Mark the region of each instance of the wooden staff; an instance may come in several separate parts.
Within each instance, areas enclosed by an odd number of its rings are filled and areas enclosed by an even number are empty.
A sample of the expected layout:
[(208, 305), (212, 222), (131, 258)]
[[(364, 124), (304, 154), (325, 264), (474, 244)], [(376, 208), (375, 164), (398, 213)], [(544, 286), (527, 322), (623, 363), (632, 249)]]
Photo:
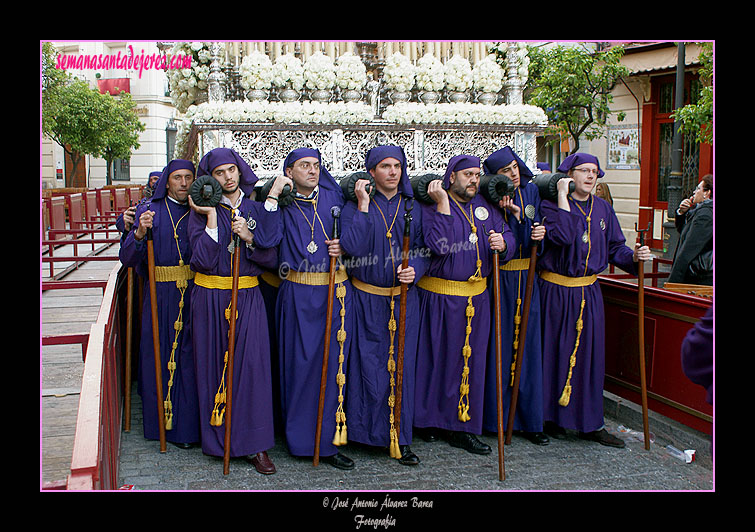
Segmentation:
[(519, 337), (512, 388), (511, 403), (509, 409), (506, 433), (506, 444), (510, 444), (513, 430), (514, 420), (517, 404), (522, 365), (530, 311), (537, 259), (537, 243), (533, 242), (531, 248), (531, 253), (522, 311)]
[(132, 331), (133, 325), (133, 294), (134, 278), (133, 267), (127, 268), (127, 305), (126, 336), (125, 369), (124, 384), (125, 399), (124, 397), (124, 432), (130, 432), (131, 418), (131, 371), (132, 345), (133, 335)]
[[(395, 411), (394, 415), (397, 438), (400, 438), (400, 429), (403, 379), (403, 366), (405, 343), (406, 315), (408, 284), (400, 283), (400, 311), (398, 329), (397, 364), (396, 375)], [(402, 271), (408, 267), (408, 259), (409, 255), (411, 222), (412, 220), (411, 211), (413, 207), (413, 199), (407, 199), (405, 202), (405, 211), (404, 218), (405, 222), (402, 246)]]
[[(319, 456), (325, 394), (327, 380), (327, 376), (333, 308), (334, 289), (335, 285), (336, 263), (337, 257), (331, 255), (330, 259), (328, 293), (324, 342), (323, 360), (322, 365), (321, 377), (314, 447), (313, 464), (316, 468), (319, 464)], [(333, 234), (332, 239), (334, 240), (338, 238), (338, 222), (340, 214), (340, 208), (335, 206), (330, 210), (334, 220)]]
[[(649, 428), (647, 398), (647, 386), (646, 381), (645, 358), (644, 323), (644, 261), (638, 259), (638, 317), (639, 339), (639, 363), (641, 390), (642, 411), (645, 449), (650, 450)], [(650, 224), (648, 224), (648, 228), (644, 230), (639, 230), (636, 222), (635, 229), (638, 234), (640, 247), (644, 246), (644, 232), (650, 231)]]
[(155, 369), (157, 403), (160, 446), (160, 453), (166, 453), (165, 418), (163, 399), (161, 363), (159, 329), (157, 311), (155, 271), (155, 259), (152, 229), (147, 227), (147, 238), (148, 272), (150, 296), (152, 326)]
[(495, 349), (496, 371), (497, 409), (497, 428), (499, 480), (505, 480), (504, 454), (503, 406), (502, 353), (501, 324), (500, 299), (500, 283), (499, 254), (499, 250), (493, 250), (493, 294)]
[(229, 320), (228, 359), (227, 363), (226, 390), (225, 432), (224, 437), (224, 451), (223, 472), (226, 476), (229, 472), (231, 437), (232, 401), (233, 378), (235, 343), (235, 335), (237, 311), (240, 258), (241, 253), (239, 240), (239, 236), (235, 235), (233, 239), (234, 247), (232, 273), (232, 281), (231, 300)]

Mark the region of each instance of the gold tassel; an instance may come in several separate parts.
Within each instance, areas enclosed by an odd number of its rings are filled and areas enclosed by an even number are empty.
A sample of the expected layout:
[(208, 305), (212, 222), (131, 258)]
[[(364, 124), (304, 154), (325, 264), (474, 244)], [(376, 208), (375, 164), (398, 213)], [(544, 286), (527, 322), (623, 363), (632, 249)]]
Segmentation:
[(395, 429), (391, 428), (390, 440), (391, 438), (389, 453), (391, 458), (399, 459), (402, 458), (398, 442), (398, 437)]
[(574, 368), (576, 364), (576, 355), (580, 342), (580, 338), (583, 327), (583, 312), (585, 304), (584, 293), (584, 287), (582, 290), (582, 298), (579, 317), (576, 324), (577, 335), (573, 352), (570, 358), (570, 364), (566, 383), (561, 396), (558, 402), (560, 406), (568, 406), (572, 389), (570, 382)]
[(169, 400), (164, 401), (165, 419), (165, 430), (172, 430), (173, 425), (172, 422), (173, 415), (172, 412), (172, 402)]
[(462, 354), (464, 362), (464, 367), (462, 373), (462, 378), (460, 386), (460, 397), (457, 416), (461, 422), (466, 422), (470, 420), (469, 411), (469, 377), (470, 369), (468, 363), (472, 353), (471, 347), (469, 344), (469, 338), (472, 331), (471, 322), (475, 312), (474, 306), (472, 304), (472, 296), (469, 296), (466, 311), (467, 320), (465, 344), (462, 349)]
[(339, 344), (340, 351), (338, 360), (339, 366), (336, 376), (336, 382), (339, 386), (338, 405), (336, 412), (336, 431), (332, 443), (336, 446), (347, 445), (346, 415), (343, 409), (344, 397), (343, 393), (346, 380), (346, 376), (343, 371), (343, 364), (345, 360), (344, 349), (344, 343), (346, 338), (345, 323), (345, 304), (346, 288), (341, 282), (336, 288), (336, 296), (341, 305), (340, 314), (341, 320), (341, 324), (336, 336)]

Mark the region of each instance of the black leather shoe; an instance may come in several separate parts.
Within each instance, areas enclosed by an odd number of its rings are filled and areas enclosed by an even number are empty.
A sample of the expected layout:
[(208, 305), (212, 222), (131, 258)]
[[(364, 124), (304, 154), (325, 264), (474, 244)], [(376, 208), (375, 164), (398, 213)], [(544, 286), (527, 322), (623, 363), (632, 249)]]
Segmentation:
[(354, 467), (354, 461), (346, 456), (340, 453), (336, 453), (335, 455), (325, 457), (321, 457), (321, 462), (327, 463), (336, 468), (343, 470), (352, 470)]
[(180, 442), (168, 442), (170, 443), (176, 447), (182, 449), (190, 449), (194, 447), (194, 444), (190, 443)]
[(543, 446), (548, 445), (550, 440), (547, 435), (543, 432), (514, 431), (513, 433), (525, 438), (534, 444)]
[(625, 442), (609, 433), (604, 428), (596, 431), (585, 433), (580, 432), (579, 437), (585, 440), (594, 441), (602, 445), (617, 448), (625, 448)]
[(478, 440), (476, 436), (472, 434), (464, 432), (451, 432), (448, 440), (450, 445), (454, 447), (461, 448), (471, 453), (483, 455), (490, 454), (492, 451), (491, 447), (484, 443)]
[(424, 441), (432, 443), (438, 441), (439, 437), (438, 438), (438, 433), (436, 429), (428, 428), (424, 428), (422, 429), (416, 429), (415, 431)]
[(410, 465), (408, 466), (419, 465), (420, 461), (416, 454), (411, 451), (409, 445), (403, 445), (399, 447), (399, 449), (402, 456), (398, 461), (403, 465)]
[(544, 431), (546, 435), (552, 438), (560, 440), (567, 440), (566, 430), (552, 422), (546, 422), (544, 425)]

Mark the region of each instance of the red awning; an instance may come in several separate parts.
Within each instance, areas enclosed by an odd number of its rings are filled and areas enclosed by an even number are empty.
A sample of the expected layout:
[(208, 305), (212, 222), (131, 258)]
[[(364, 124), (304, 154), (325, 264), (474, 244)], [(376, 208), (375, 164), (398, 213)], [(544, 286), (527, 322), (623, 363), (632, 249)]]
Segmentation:
[(108, 92), (114, 96), (120, 93), (121, 91), (130, 93), (130, 78), (112, 78), (110, 79), (101, 79), (97, 80), (99, 92), (103, 94)]

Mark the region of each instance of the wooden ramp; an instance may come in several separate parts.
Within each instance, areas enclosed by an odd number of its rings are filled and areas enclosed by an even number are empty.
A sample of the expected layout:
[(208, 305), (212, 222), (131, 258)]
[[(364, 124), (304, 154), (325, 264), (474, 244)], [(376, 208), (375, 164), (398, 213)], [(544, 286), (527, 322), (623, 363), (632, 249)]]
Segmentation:
[[(80, 343), (53, 345), (42, 345), (41, 337), (82, 335), (84, 341), (97, 317), (103, 297), (103, 287), (92, 287), (42, 290), (40, 303), (40, 486), (48, 488), (63, 487), (70, 471), (75, 427), (84, 366), (83, 357), (85, 346)], [(70, 271), (60, 281), (99, 281), (104, 283), (112, 270), (121, 264), (117, 261), (119, 244), (103, 245), (97, 243), (94, 254), (99, 257), (115, 257), (114, 260), (87, 261), (74, 268), (74, 262), (55, 262), (55, 275)], [(54, 257), (74, 256), (73, 245), (67, 244), (54, 250)], [(41, 262), (41, 282), (50, 281), (50, 264)], [(78, 245), (77, 255), (93, 253), (91, 244)]]

